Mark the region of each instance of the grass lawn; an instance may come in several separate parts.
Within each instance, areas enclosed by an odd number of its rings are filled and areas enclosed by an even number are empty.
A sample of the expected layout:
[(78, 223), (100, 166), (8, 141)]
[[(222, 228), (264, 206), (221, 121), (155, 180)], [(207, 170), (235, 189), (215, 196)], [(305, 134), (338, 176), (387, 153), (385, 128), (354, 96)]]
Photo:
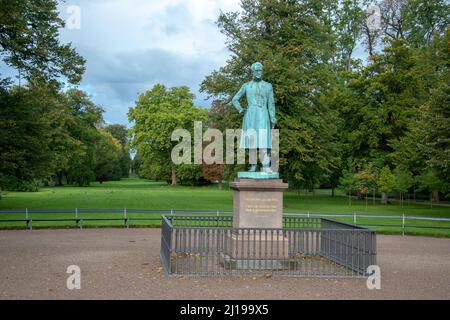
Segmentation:
[[(92, 183), (90, 187), (73, 187), (69, 186), (44, 188), (37, 192), (7, 192), (0, 201), (0, 209), (66, 209), (69, 213), (32, 213), (32, 219), (60, 217), (73, 218), (75, 209), (136, 209), (181, 210), (185, 209), (194, 210), (209, 210), (232, 211), (232, 192), (225, 186), (223, 190), (218, 190), (216, 185), (197, 187), (179, 186), (173, 187), (164, 183), (137, 179), (125, 179), (118, 181), (101, 183)], [(351, 207), (347, 197), (343, 196), (331, 197), (328, 190), (319, 190), (315, 195), (295, 192), (284, 192), (284, 213), (295, 212), (333, 213), (380, 215), (397, 215), (450, 218), (450, 207), (444, 206), (431, 206), (424, 204), (409, 204), (405, 202), (403, 207), (396, 202), (384, 206), (377, 201), (373, 204), (371, 198), (366, 202), (353, 199)], [(414, 221), (406, 220), (408, 234), (418, 234), (442, 236), (450, 236), (450, 229), (415, 228), (411, 226), (450, 226), (449, 222)], [(395, 227), (383, 226), (373, 227), (381, 232), (396, 233), (400, 232), (401, 219), (390, 219), (358, 218), (356, 223), (365, 225), (372, 224), (395, 225)], [(54, 227), (73, 226), (75, 222), (33, 222), (33, 227)], [(79, 215), (80, 218), (105, 217), (113, 217), (121, 218), (123, 213), (84, 213)], [(123, 221), (94, 221), (84, 224), (88, 226), (123, 226)], [(0, 213), (0, 219), (24, 218), (26, 214), (12, 214)], [(129, 213), (129, 218), (150, 217), (159, 217), (159, 214), (151, 214)], [(24, 226), (24, 223), (10, 222), (2, 222), (0, 228)], [(152, 224), (159, 225), (158, 221), (131, 221), (131, 224), (144, 225)], [(339, 218), (339, 220), (353, 223), (353, 217), (349, 218)]]

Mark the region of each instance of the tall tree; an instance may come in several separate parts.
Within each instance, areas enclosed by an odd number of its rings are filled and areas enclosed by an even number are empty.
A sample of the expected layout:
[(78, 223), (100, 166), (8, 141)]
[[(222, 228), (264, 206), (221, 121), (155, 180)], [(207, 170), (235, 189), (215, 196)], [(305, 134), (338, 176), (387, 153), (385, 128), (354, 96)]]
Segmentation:
[(435, 0), (431, 1), (421, 0), (409, 0), (405, 10), (404, 19), (407, 30), (406, 33), (406, 37), (411, 44), (418, 47), (425, 47), (430, 45), (436, 35), (439, 36), (444, 36), (450, 24), (450, 6), (448, 0)]
[(239, 13), (224, 13), (219, 16), (218, 25), (227, 38), (228, 47), (233, 54), (226, 65), (205, 78), (201, 86), (202, 91), (227, 102), (244, 82), (250, 80), (250, 65), (257, 60), (263, 63), (265, 72), (265, 79), (273, 84), (275, 95), (280, 133), (280, 170), (286, 179), (293, 183), (313, 184), (331, 173), (335, 166), (336, 154), (336, 114), (330, 111), (328, 105), (320, 101), (322, 95), (327, 89), (332, 71), (327, 64), (331, 57), (329, 28), (324, 23), (331, 1), (284, 1), (264, 0), (256, 1), (244, 0), (241, 5), (243, 10)]
[(394, 175), (392, 173), (388, 166), (385, 166), (380, 172), (380, 174), (378, 178), (377, 183), (379, 189), (382, 193), (382, 197), (381, 201), (384, 205), (388, 203), (388, 193), (394, 190), (396, 184), (396, 180)]
[(109, 180), (117, 180), (121, 178), (122, 170), (121, 171), (120, 161), (122, 154), (122, 148), (120, 142), (112, 136), (112, 134), (102, 128), (99, 132), (99, 136), (97, 141), (95, 145), (95, 167), (94, 171), (96, 180), (102, 183)]
[(358, 182), (353, 172), (349, 170), (344, 170), (342, 177), (340, 179), (340, 186), (347, 192), (349, 201), (349, 205), (351, 205), (351, 192), (355, 190), (357, 186), (357, 182)]
[(113, 137), (119, 141), (121, 148), (120, 164), (121, 172), (121, 177), (128, 177), (130, 170), (131, 164), (131, 160), (129, 147), (128, 136), (128, 131), (125, 125), (118, 124), (112, 124), (105, 127), (105, 130), (109, 132)]
[[(194, 106), (193, 102), (194, 96), (186, 86), (168, 88), (161, 84), (156, 84), (153, 88), (140, 95), (135, 107), (130, 108), (128, 115), (130, 121), (135, 122), (130, 130), (132, 135), (131, 145), (135, 148), (142, 158), (143, 163), (140, 169), (140, 174), (147, 173), (144, 177), (149, 178), (154, 178), (162, 180), (171, 180), (174, 186), (177, 182), (177, 166), (171, 160), (171, 154), (173, 147), (178, 143), (171, 140), (172, 132), (176, 129), (186, 129), (193, 133), (194, 121), (202, 121), (206, 120), (206, 110)], [(200, 165), (195, 165), (197, 171), (193, 172), (180, 167), (183, 171), (182, 175), (185, 180), (187, 172), (191, 172), (192, 179), (196, 179), (197, 175), (196, 172), (200, 172)]]
[(411, 188), (413, 184), (413, 178), (411, 173), (400, 168), (396, 168), (394, 171), (395, 180), (396, 180), (395, 190), (397, 190), (400, 194), (400, 201), (403, 208), (403, 206), (404, 194), (408, 192), (409, 188)]
[(45, 94), (42, 92), (32, 91), (27, 88), (14, 87), (10, 91), (0, 87), (0, 186), (4, 189), (30, 191), (35, 191), (39, 186), (39, 180), (44, 178), (51, 174), (50, 169), (48, 165), (51, 161), (51, 153), (49, 147), (49, 139), (48, 134), (51, 130), (48, 119), (41, 112), (41, 99), (45, 99)]
[(0, 0), (0, 54), (6, 64), (18, 70), (21, 75), (28, 80), (32, 77), (38, 75), (48, 80), (57, 79), (61, 76), (65, 76), (70, 83), (78, 83), (81, 79), (85, 69), (84, 65), (85, 61), (70, 44), (61, 44), (59, 38), (59, 29), (64, 27), (64, 21), (59, 17), (57, 7), (58, 2), (54, 0)]
[[(64, 96), (60, 94), (62, 81), (77, 84), (82, 78), (85, 60), (78, 54), (70, 44), (61, 44), (59, 37), (59, 29), (64, 27), (64, 23), (58, 15), (57, 0), (0, 0), (0, 56), (5, 64), (19, 71), (19, 88), (10, 86), (6, 81), (0, 79), (2, 108), (0, 116), (2, 135), (1, 147), (2, 169), (0, 184), (13, 189), (36, 189), (39, 183), (58, 172), (68, 171), (70, 159), (76, 154), (81, 157), (82, 143), (68, 131), (73, 119)], [(26, 80), (24, 84), (20, 81), (21, 77)]]
[(439, 202), (439, 193), (440, 191), (444, 191), (446, 187), (444, 183), (448, 183), (448, 181), (445, 182), (441, 180), (433, 170), (428, 170), (418, 177), (420, 188), (422, 190), (428, 190), (430, 195), (430, 205), (432, 205), (433, 201), (435, 202)]
[(75, 89), (71, 89), (66, 94), (69, 111), (72, 117), (72, 122), (68, 129), (72, 137), (73, 137), (82, 143), (81, 150), (75, 154), (70, 160), (67, 172), (67, 179), (69, 183), (74, 183), (83, 186), (89, 185), (90, 182), (95, 180), (95, 175), (96, 159), (95, 155), (97, 142), (100, 138), (97, 128), (103, 121), (103, 109), (99, 106), (92, 102), (88, 95), (83, 91)]

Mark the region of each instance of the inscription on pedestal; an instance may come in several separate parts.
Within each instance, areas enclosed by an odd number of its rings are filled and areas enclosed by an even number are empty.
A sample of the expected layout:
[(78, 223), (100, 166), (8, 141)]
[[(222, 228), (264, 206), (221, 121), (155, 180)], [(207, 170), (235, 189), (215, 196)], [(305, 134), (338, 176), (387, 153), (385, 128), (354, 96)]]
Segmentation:
[(246, 213), (253, 213), (260, 214), (271, 213), (275, 213), (277, 212), (278, 204), (278, 199), (274, 198), (265, 198), (251, 197), (247, 197), (243, 199), (246, 204), (244, 209)]
[(287, 184), (280, 179), (260, 180), (254, 179), (237, 179), (229, 185), (234, 190), (233, 201), (233, 226), (237, 228), (282, 228), (283, 200), (283, 191), (287, 188)]

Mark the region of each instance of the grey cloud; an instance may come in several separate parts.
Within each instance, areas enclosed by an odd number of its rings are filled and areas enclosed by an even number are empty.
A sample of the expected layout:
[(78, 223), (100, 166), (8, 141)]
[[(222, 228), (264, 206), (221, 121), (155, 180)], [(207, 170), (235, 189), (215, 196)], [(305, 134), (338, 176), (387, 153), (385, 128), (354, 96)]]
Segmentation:
[(186, 26), (192, 25), (192, 19), (190, 15), (189, 16), (189, 11), (185, 3), (181, 3), (177, 4), (168, 6), (165, 11), (168, 21), (165, 25), (163, 30), (169, 35), (170, 35), (182, 32)]
[(134, 105), (139, 93), (143, 93), (157, 83), (161, 83), (169, 87), (187, 85), (196, 96), (195, 104), (205, 107), (209, 107), (209, 101), (205, 101), (205, 96), (198, 93), (199, 84), (215, 67), (215, 62), (200, 56), (194, 58), (176, 54), (162, 49), (152, 49), (129, 52), (122, 52), (111, 55), (99, 55), (98, 50), (82, 50), (88, 62), (86, 74), (83, 81), (83, 86), (106, 111), (105, 118), (111, 122), (127, 123), (126, 115), (129, 107)]
[[(66, 42), (73, 41), (75, 47), (87, 60), (87, 69), (80, 87), (91, 94), (95, 102), (103, 106), (105, 110), (105, 119), (110, 122), (127, 123), (126, 114), (129, 107), (133, 106), (138, 94), (144, 92), (157, 83), (162, 83), (169, 87), (183, 85), (187, 85), (196, 96), (195, 104), (207, 107), (211, 104), (205, 100), (205, 95), (199, 93), (199, 86), (202, 80), (214, 70), (224, 65), (229, 53), (222, 42), (215, 21), (209, 15), (200, 20), (192, 15), (190, 6), (202, 5), (196, 1), (169, 4), (154, 11), (147, 6), (147, 0), (130, 0), (129, 12), (120, 1), (99, 0), (94, 2), (89, 0), (76, 0), (82, 11), (82, 29), (74, 31), (62, 30), (62, 37)], [(134, 17), (136, 8), (147, 8), (140, 11), (139, 18)], [(183, 53), (182, 45), (190, 46)], [(225, 1), (218, 4), (219, 7), (229, 2)], [(176, 41), (181, 41), (178, 46)]]

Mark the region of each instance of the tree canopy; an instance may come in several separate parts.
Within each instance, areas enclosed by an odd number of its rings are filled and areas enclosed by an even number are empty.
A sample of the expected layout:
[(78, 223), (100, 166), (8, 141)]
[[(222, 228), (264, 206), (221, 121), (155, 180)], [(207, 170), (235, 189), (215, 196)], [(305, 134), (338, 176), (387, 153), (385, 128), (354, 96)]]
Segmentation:
[[(315, 1), (243, 0), (241, 12), (221, 13), (217, 23), (221, 31), (227, 38), (227, 45), (232, 54), (226, 64), (206, 77), (200, 89), (225, 106), (243, 82), (250, 80), (250, 65), (255, 61), (261, 61), (265, 68), (265, 79), (273, 84), (279, 121), (277, 125), (280, 130), (280, 171), (290, 185), (311, 188), (318, 185), (337, 186), (340, 176), (344, 186), (364, 195), (371, 188), (376, 188), (375, 180), (383, 181), (383, 190), (394, 191), (394, 185), (388, 182), (388, 173), (397, 168), (407, 176), (417, 177), (432, 170), (441, 183), (438, 191), (447, 193), (449, 185), (448, 163), (449, 155), (448, 133), (449, 123), (449, 16), (450, 6), (444, 1), (406, 0), (402, 1), (384, 0), (380, 2), (381, 19), (378, 28), (370, 28), (366, 9), (369, 2), (353, 0), (329, 1)], [(227, 108), (221, 118), (229, 124), (240, 127), (239, 119), (233, 109)], [(354, 57), (354, 51), (359, 42), (363, 45), (369, 54), (365, 62)]]
[[(85, 68), (85, 61), (70, 44), (61, 43), (59, 37), (59, 29), (64, 27), (64, 21), (58, 16), (57, 0), (0, 0), (0, 56), (5, 64), (17, 70), (19, 77), (18, 84), (13, 85), (11, 79), (0, 78), (0, 188), (11, 190), (36, 190), (42, 185), (71, 183), (84, 186), (95, 180), (101, 181), (123, 177), (128, 175), (130, 163), (126, 139), (122, 133), (115, 137), (119, 127), (111, 126), (111, 133), (104, 129), (103, 108), (94, 103), (87, 93), (77, 89), (75, 85), (81, 81)], [(72, 85), (67, 89), (62, 91), (63, 85)]]

